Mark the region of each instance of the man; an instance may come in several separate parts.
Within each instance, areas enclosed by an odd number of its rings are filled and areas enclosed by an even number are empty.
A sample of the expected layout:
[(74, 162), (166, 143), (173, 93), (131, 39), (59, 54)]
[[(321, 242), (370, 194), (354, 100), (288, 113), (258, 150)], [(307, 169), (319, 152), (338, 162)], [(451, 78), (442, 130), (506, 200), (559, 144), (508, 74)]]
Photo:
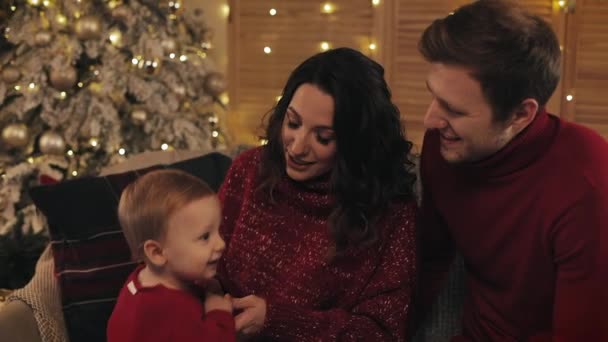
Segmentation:
[(423, 267), (421, 279), (423, 310), (427, 309), (445, 276), (454, 252), (461, 253), (465, 263), (468, 291), (463, 310), (462, 333), (456, 340), (473, 341), (608, 341), (608, 142), (591, 130), (545, 112), (545, 105), (557, 86), (560, 75), (560, 52), (558, 40), (548, 24), (511, 3), (500, 0), (480, 0), (460, 8), (452, 14), (436, 21), (426, 29), (419, 43), (420, 52), (431, 65), (426, 84), (433, 98), (425, 117), (426, 132), (421, 158), (421, 175), (423, 187), (421, 238)]

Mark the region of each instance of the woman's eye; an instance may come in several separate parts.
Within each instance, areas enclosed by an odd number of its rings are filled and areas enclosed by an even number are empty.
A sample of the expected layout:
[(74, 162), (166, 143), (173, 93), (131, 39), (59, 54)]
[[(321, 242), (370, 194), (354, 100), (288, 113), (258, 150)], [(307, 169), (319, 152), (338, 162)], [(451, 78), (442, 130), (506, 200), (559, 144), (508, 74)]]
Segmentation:
[(295, 122), (289, 121), (288, 120), (287, 126), (292, 129), (297, 129), (299, 126), (299, 124)]
[(201, 240), (205, 240), (205, 241), (209, 240), (210, 236), (210, 233), (207, 233), (203, 234), (200, 238)]
[(321, 136), (317, 136), (317, 141), (323, 145), (327, 145), (334, 139), (332, 138), (326, 138)]

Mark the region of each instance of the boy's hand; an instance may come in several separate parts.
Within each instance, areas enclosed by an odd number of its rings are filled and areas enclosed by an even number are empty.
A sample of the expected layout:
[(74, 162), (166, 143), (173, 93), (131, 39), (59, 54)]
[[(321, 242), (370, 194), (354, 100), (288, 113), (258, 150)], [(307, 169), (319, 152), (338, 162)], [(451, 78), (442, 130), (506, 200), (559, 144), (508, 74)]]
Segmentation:
[(215, 294), (209, 293), (206, 297), (204, 304), (205, 309), (205, 313), (215, 310), (228, 311), (226, 312), (232, 313), (232, 302), (231, 298), (229, 294), (223, 296)]

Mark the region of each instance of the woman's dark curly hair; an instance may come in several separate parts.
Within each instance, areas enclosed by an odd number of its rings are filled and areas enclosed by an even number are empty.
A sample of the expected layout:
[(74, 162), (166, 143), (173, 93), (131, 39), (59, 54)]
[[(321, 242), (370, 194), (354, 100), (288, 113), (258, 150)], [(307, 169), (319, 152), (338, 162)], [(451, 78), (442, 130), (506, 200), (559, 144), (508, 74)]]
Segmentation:
[(269, 112), (265, 138), (269, 141), (264, 149), (261, 163), (262, 191), (268, 191), (271, 197), (275, 186), (285, 174), (284, 147), (280, 136), (286, 111), (296, 90), (303, 84), (311, 84), (333, 97), (335, 104), (333, 127), (336, 139), (336, 155), (330, 178), (331, 188), (336, 200), (335, 207), (329, 218), (329, 229), (334, 241), (334, 255), (339, 255), (349, 248), (362, 248), (375, 242), (379, 236), (374, 224), (392, 201), (405, 201), (414, 199), (413, 187), (415, 176), (410, 158), (411, 142), (405, 139), (398, 109), (391, 101), (391, 94), (385, 81), (383, 67), (358, 51), (347, 48), (340, 48), (314, 55), (306, 60), (292, 72), (284, 88), (281, 98), (274, 109)]

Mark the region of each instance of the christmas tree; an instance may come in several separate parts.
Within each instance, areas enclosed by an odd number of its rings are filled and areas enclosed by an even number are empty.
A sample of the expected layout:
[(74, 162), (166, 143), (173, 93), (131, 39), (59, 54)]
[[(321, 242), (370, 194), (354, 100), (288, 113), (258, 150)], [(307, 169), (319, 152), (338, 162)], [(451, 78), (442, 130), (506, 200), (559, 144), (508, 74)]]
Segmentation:
[(9, 273), (31, 271), (31, 266), (22, 265), (25, 259), (35, 260), (47, 241), (43, 236), (45, 221), (38, 216), (26, 193), (30, 187), (98, 173), (102, 167), (119, 162), (129, 155), (145, 151), (174, 148), (205, 151), (226, 148), (227, 140), (220, 126), (224, 108), (219, 98), (225, 89), (225, 80), (206, 56), (211, 44), (211, 30), (207, 27), (201, 10), (184, 11), (179, 0), (166, 1), (150, 0), (4, 0), (0, 7), (0, 171), (2, 185), (0, 191), (0, 287), (21, 287), (23, 281), (8, 281)]

